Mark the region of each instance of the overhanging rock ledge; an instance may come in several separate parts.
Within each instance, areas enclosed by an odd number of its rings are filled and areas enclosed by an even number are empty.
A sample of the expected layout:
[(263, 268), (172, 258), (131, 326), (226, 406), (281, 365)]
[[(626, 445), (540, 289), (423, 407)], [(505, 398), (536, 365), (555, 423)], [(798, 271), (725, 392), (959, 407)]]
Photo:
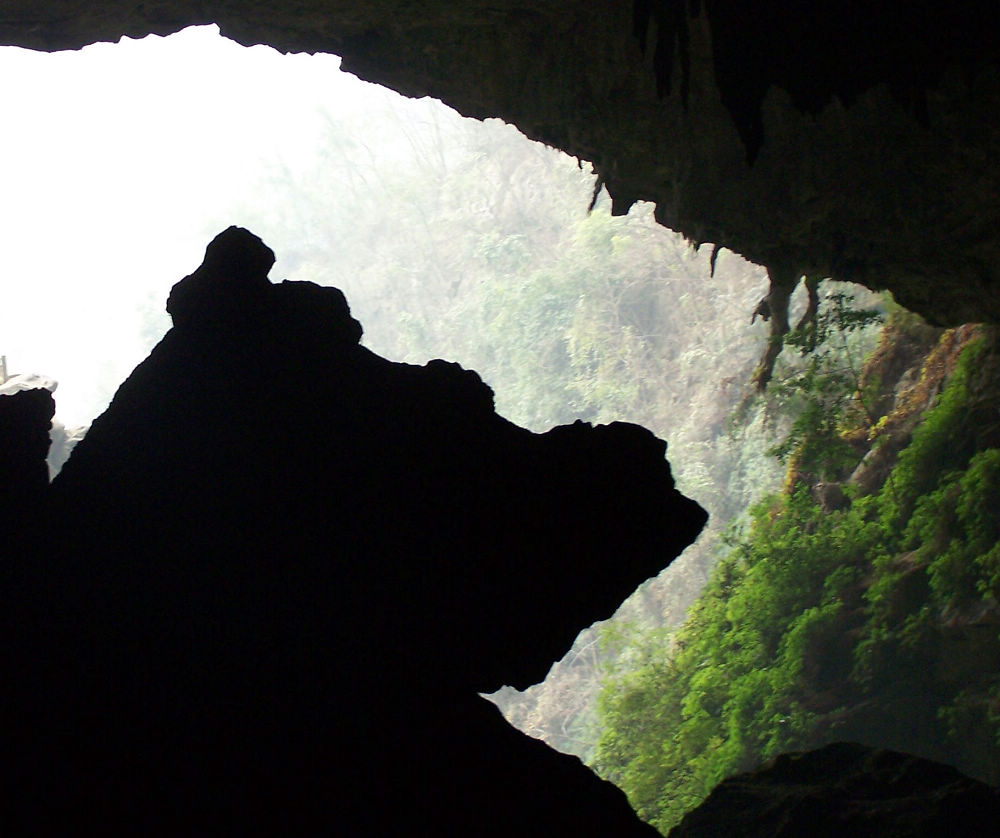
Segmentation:
[(720, 244), (774, 270), (849, 280), (892, 290), (899, 301), (938, 324), (1000, 319), (1000, 248), (997, 236), (1000, 199), (1000, 6), (991, 0), (960, 0), (946, 5), (919, 0), (842, 0), (804, 5), (796, 0), (739, 3), (716, 0), (570, 0), (477, 0), (412, 4), (401, 0), (272, 2), (245, 0), (88, 3), (83, 0), (8, 0), (0, 17), (0, 42), (51, 51), (152, 33), (168, 34), (188, 25), (218, 22), (224, 34), (246, 44), (266, 43), (284, 51), (323, 51), (343, 56), (346, 69), (411, 96), (437, 96), (466, 115), (503, 117), (530, 136), (592, 162), (622, 212), (638, 199), (656, 202), (658, 219), (695, 241)]

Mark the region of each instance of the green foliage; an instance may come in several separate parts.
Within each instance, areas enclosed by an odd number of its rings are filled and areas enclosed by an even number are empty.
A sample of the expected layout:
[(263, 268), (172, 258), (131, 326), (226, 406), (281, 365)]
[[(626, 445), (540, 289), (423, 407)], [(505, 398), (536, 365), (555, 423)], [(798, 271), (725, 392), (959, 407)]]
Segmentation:
[[(719, 563), (710, 582), (674, 639), (676, 651), (657, 658), (650, 653), (647, 665), (621, 682), (611, 679), (602, 699), (603, 736), (598, 746), (596, 766), (633, 795), (633, 777), (652, 769), (658, 779), (641, 778), (642, 798), (631, 798), (642, 814), (665, 831), (727, 775), (750, 768), (764, 758), (807, 741), (815, 712), (810, 706), (811, 693), (800, 688), (805, 677), (812, 676), (816, 688), (841, 680), (850, 663), (847, 654), (832, 662), (824, 651), (837, 645), (842, 634), (846, 595), (878, 534), (850, 511), (824, 516), (803, 488), (789, 497), (770, 497), (753, 508), (750, 528), (733, 552)], [(641, 735), (625, 721), (638, 712), (645, 718)], [(670, 790), (654, 796), (652, 789), (662, 781)]]
[(969, 422), (970, 395), (969, 390), (972, 371), (981, 360), (986, 348), (985, 340), (974, 341), (966, 348), (951, 374), (949, 383), (934, 406), (926, 412), (909, 445), (901, 453), (892, 478), (892, 492), (885, 494), (883, 516), (895, 525), (902, 525), (912, 513), (919, 499), (933, 490), (934, 484), (951, 470), (963, 468), (974, 450), (974, 431)]
[(786, 463), (793, 458), (797, 469), (821, 480), (838, 480), (857, 462), (856, 450), (843, 438), (842, 430), (859, 422), (875, 424), (869, 405), (874, 399), (861, 382), (862, 356), (870, 351), (875, 330), (871, 328), (882, 321), (883, 316), (878, 309), (856, 308), (853, 295), (838, 291), (829, 293), (814, 322), (791, 332), (785, 338), (786, 345), (796, 348), (806, 361), (771, 384), (770, 397), (774, 409), (793, 417), (788, 435), (768, 452)]
[(943, 608), (964, 607), (984, 595), (997, 600), (1000, 562), (1000, 449), (989, 449), (973, 456), (965, 470), (945, 473), (933, 491), (918, 498), (905, 534), (905, 543), (916, 546), (915, 554), (927, 567), (930, 586), (937, 604)]
[[(941, 612), (996, 596), (1000, 577), (995, 521), (996, 457), (972, 442), (974, 363), (955, 373), (881, 490), (826, 514), (812, 501), (809, 483), (843, 479), (860, 456), (846, 430), (883, 433), (872, 405), (879, 377), (860, 377), (862, 360), (875, 332), (872, 313), (858, 310), (840, 291), (828, 296), (815, 325), (787, 338), (801, 353), (784, 352), (765, 409), (753, 402), (738, 432), (725, 436), (725, 421), (751, 375), (760, 347), (748, 317), (766, 279), (724, 254), (714, 279), (707, 281), (707, 260), (653, 222), (651, 208), (638, 206), (625, 218), (612, 218), (604, 201), (586, 213), (594, 179), (570, 160), (522, 139), (506, 125), (468, 128), (452, 113), (416, 120), (397, 102), (360, 137), (330, 113), (323, 165), (304, 172), (291, 160), (279, 180), (292, 182), (302, 211), (240, 218), (290, 256), (280, 268), (299, 278), (339, 285), (366, 329), (366, 343), (381, 354), (414, 364), (442, 356), (476, 369), (494, 389), (500, 412), (537, 430), (574, 419), (638, 421), (668, 440), (681, 487), (708, 506), (717, 527), (745, 509), (759, 487), (777, 485), (781, 471), (762, 442), (767, 421), (788, 437), (776, 449), (804, 480), (755, 506), (743, 531), (735, 531), (683, 629), (666, 629), (688, 603), (663, 585), (645, 599), (600, 699), (601, 735), (594, 757), (600, 770), (625, 788), (642, 815), (665, 831), (725, 776), (779, 751), (849, 736), (905, 747), (912, 730), (933, 731), (949, 757), (967, 753), (972, 730), (993, 744), (976, 758), (981, 777), (994, 770), (1000, 701), (995, 682), (956, 681), (950, 692), (938, 686)], [(696, 589), (716, 560), (707, 540), (675, 565), (686, 592)], [(520, 712), (529, 725), (562, 702), (554, 689)], [(592, 647), (576, 649), (573, 684), (593, 682)], [(584, 716), (559, 721), (560, 732), (583, 739), (590, 726)], [(890, 319), (903, 334), (920, 329), (890, 305)], [(865, 707), (891, 707), (879, 718), (865, 717)], [(254, 197), (254, 213), (268, 213)]]
[[(284, 160), (264, 182), (247, 185), (248, 205), (236, 216), (283, 254), (277, 272), (342, 288), (365, 331), (364, 343), (383, 356), (413, 364), (442, 356), (476, 370), (493, 389), (499, 413), (538, 432), (572, 420), (638, 422), (670, 442), (669, 456), (681, 489), (707, 506), (715, 529), (780, 480), (781, 467), (765, 454), (763, 422), (751, 423), (736, 440), (725, 436), (725, 418), (748, 380), (759, 351), (759, 337), (748, 316), (767, 281), (762, 270), (724, 252), (710, 280), (707, 255), (656, 223), (651, 205), (636, 205), (626, 217), (612, 217), (606, 194), (587, 212), (595, 177), (570, 158), (531, 142), (499, 121), (473, 122), (443, 108), (433, 112), (396, 98), (381, 104), (375, 90), (361, 130), (339, 111), (327, 111), (320, 164), (306, 169), (298, 157)], [(587, 741), (600, 674), (588, 655), (570, 655), (560, 670), (566, 690), (540, 687), (510, 716), (554, 745), (587, 758), (594, 742)], [(631, 607), (630, 618), (645, 627), (677, 623), (704, 581), (715, 555), (707, 537), (677, 562), (671, 585), (654, 580)], [(290, 188), (296, 200), (261, 204), (259, 197)], [(588, 703), (563, 699), (570, 685), (591, 695)]]
[(587, 212), (595, 177), (573, 159), (525, 139), (511, 125), (465, 120), (444, 108), (432, 112), (399, 98), (378, 102), (374, 91), (365, 127), (333, 110), (326, 112), (321, 165), (306, 169), (292, 157), (275, 165), (273, 175), (247, 191), (256, 194), (291, 188), (297, 197), (292, 211), (275, 212), (255, 199), (237, 215), (284, 254), (280, 268), (296, 278), (340, 286), (365, 329), (365, 344), (384, 356), (414, 364), (442, 356), (476, 370), (494, 390), (500, 413), (536, 431), (573, 420), (638, 422), (668, 440), (681, 487), (707, 505), (714, 519), (726, 521), (781, 474), (761, 446), (724, 438), (724, 421), (751, 370), (760, 345), (748, 315), (767, 280), (761, 270), (728, 253), (720, 256), (714, 278), (708, 278), (708, 256), (653, 221), (652, 206), (637, 204), (626, 217), (612, 217), (606, 194)]
[[(724, 777), (753, 766), (783, 750), (808, 748), (840, 738), (855, 738), (879, 746), (909, 749), (949, 761), (991, 782), (1000, 779), (1000, 683), (994, 664), (1000, 660), (1000, 642), (994, 629), (977, 628), (963, 646), (947, 640), (949, 622), (959, 613), (974, 619), (980, 607), (997, 608), (1000, 576), (1000, 448), (975, 449), (972, 417), (991, 376), (972, 374), (984, 365), (985, 343), (974, 341), (965, 348), (934, 405), (928, 410), (880, 490), (841, 509), (823, 511), (802, 482), (753, 506), (746, 529), (731, 531), (728, 552), (668, 646), (651, 636), (635, 670), (609, 676), (601, 701), (603, 731), (594, 767), (623, 786), (642, 815), (665, 833)], [(840, 434), (836, 422), (812, 431), (828, 437)], [(846, 390), (858, 378), (839, 379)]]

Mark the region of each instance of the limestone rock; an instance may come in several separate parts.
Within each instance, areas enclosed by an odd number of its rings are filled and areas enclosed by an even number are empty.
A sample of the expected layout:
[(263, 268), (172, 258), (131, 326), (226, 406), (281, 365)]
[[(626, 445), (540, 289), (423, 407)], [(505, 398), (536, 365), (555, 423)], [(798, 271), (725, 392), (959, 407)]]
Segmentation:
[(244, 229), (233, 226), (219, 234), (207, 247), (203, 263), (194, 273), (178, 282), (171, 290), (166, 307), (175, 325), (182, 326), (200, 318), (209, 321), (235, 316), (236, 310), (262, 304), (270, 288), (268, 274), (275, 262), (274, 253), (255, 235)]
[(1000, 817), (1000, 790), (968, 778), (952, 767), (898, 752), (874, 749), (852, 743), (835, 743), (811, 752), (781, 755), (753, 772), (736, 776), (722, 782), (698, 808), (688, 814), (670, 833), (670, 838), (706, 838), (730, 834), (744, 838), (806, 838), (854, 838), (975, 838), (989, 832)]

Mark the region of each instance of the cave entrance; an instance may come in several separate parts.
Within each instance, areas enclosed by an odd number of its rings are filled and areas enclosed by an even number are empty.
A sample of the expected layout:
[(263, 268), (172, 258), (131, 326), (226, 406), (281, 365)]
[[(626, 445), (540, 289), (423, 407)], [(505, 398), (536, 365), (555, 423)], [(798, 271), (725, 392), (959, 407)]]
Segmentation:
[[(677, 278), (702, 280), (705, 262), (674, 235), (655, 227), (644, 207), (626, 219), (610, 219), (602, 195), (588, 216), (594, 180), (587, 165), (530, 141), (498, 120), (466, 120), (436, 100), (411, 100), (342, 72), (334, 55), (282, 55), (265, 46), (246, 48), (224, 38), (212, 26), (53, 54), (3, 47), (0, 54), (7, 76), (24, 80), (1, 94), (9, 128), (2, 141), (6, 282), (2, 330), (13, 371), (43, 370), (61, 381), (59, 414), (69, 423), (85, 423), (102, 410), (115, 387), (168, 327), (162, 304), (171, 285), (199, 262), (205, 244), (217, 231), (234, 222), (257, 231), (279, 254), (275, 274), (342, 286), (363, 322), (372, 348), (395, 359), (416, 361), (447, 354), (482, 369), (484, 358), (464, 356), (454, 340), (433, 346), (432, 327), (442, 325), (441, 299), (484, 284), (484, 273), (521, 278), (545, 268), (552, 280), (536, 299), (494, 289), (478, 302), (498, 307), (515, 303), (522, 314), (538, 302), (539, 322), (583, 315), (558, 311), (576, 277), (657, 270), (668, 291), (658, 300), (645, 289), (610, 287), (603, 307), (641, 340), (662, 328), (669, 301), (693, 292)], [(507, 407), (512, 419), (539, 428), (575, 418), (608, 419), (594, 391), (562, 409)], [(578, 366), (636, 377), (625, 356), (609, 361), (579, 333), (572, 343)], [(752, 290), (745, 298), (724, 286), (722, 308), (741, 316), (763, 282), (753, 267), (741, 263), (736, 271)], [(565, 258), (569, 240), (590, 245), (571, 266)], [(581, 264), (581, 256), (605, 256), (603, 264)], [(565, 346), (548, 347), (548, 359), (557, 361)], [(617, 418), (649, 419), (617, 410)]]
[[(102, 411), (117, 386), (169, 328), (163, 304), (172, 285), (199, 264), (206, 242), (232, 223), (261, 235), (279, 257), (271, 278), (309, 280), (343, 289), (372, 349), (388, 358), (417, 363), (441, 356), (477, 370), (495, 390), (499, 412), (536, 431), (575, 420), (639, 422), (668, 440), (680, 487), (724, 522), (761, 483), (765, 462), (735, 478), (725, 467), (725, 419), (756, 363), (763, 325), (751, 326), (749, 315), (767, 282), (762, 270), (726, 252), (709, 283), (709, 257), (653, 221), (651, 206), (639, 204), (625, 217), (612, 217), (606, 193), (595, 194), (590, 166), (530, 140), (498, 120), (468, 120), (435, 100), (411, 100), (342, 72), (334, 55), (282, 55), (267, 46), (245, 48), (221, 37), (216, 27), (197, 27), (172, 36), (94, 45), (76, 52), (44, 54), (13, 48), (0, 50), (5, 77), (31, 80), (0, 93), (9, 126), (2, 143), (4, 257), (8, 280), (0, 313), (0, 347), (15, 372), (40, 372), (60, 380), (57, 418), (69, 426), (84, 425)], [(581, 638), (566, 664), (580, 695), (555, 738), (522, 708), (521, 726), (566, 750), (587, 755), (578, 720), (600, 681), (593, 635)], [(675, 613), (690, 599), (665, 583), (642, 590), (639, 608)]]

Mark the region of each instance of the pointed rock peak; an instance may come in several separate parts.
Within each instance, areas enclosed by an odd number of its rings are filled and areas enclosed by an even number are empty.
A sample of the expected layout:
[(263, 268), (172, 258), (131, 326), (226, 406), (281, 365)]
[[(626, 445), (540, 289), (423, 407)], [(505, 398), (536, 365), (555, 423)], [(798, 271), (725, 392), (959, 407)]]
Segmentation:
[(275, 262), (275, 254), (258, 236), (243, 228), (231, 226), (214, 238), (207, 246), (204, 261), (196, 273), (222, 277), (236, 283), (259, 284), (266, 281), (269, 272)]
[(250, 324), (285, 329), (307, 343), (311, 336), (341, 344), (359, 344), (362, 334), (361, 325), (352, 316), (343, 293), (335, 288), (319, 286), (311, 282), (281, 282), (273, 285), (268, 275), (275, 262), (275, 254), (258, 236), (243, 228), (232, 226), (216, 236), (208, 246), (202, 264), (172, 287), (166, 306), (175, 327), (215, 335), (225, 335), (233, 339), (245, 339)]
[(262, 291), (270, 287), (268, 274), (275, 261), (275, 254), (260, 238), (244, 228), (232, 226), (216, 236), (208, 246), (201, 266), (174, 286), (167, 301), (167, 310), (176, 326), (203, 320), (217, 320), (242, 308)]

